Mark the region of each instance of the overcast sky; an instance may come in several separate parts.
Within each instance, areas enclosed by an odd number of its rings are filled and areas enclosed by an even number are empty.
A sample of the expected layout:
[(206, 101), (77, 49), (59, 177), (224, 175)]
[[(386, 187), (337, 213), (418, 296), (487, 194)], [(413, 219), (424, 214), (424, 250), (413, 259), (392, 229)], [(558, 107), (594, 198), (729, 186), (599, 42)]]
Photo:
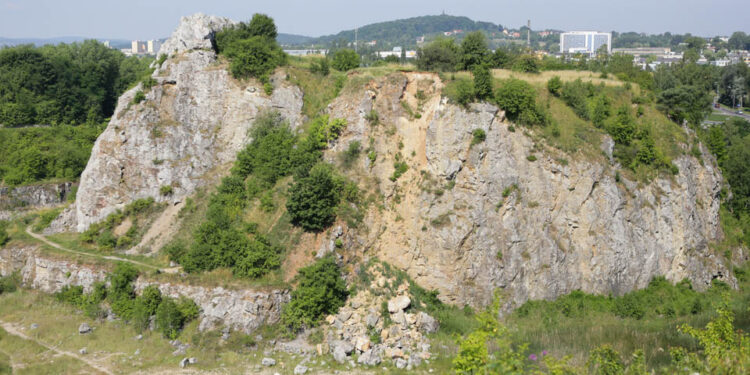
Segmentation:
[(237, 20), (247, 20), (256, 12), (267, 13), (275, 19), (280, 32), (316, 36), (330, 34), (375, 22), (425, 15), (445, 14), (467, 16), (475, 20), (487, 21), (517, 28), (531, 18), (533, 30), (547, 28), (577, 30), (621, 31), (691, 33), (704, 36), (727, 35), (736, 30), (750, 31), (750, 11), (747, 0), (485, 0), (380, 0), (370, 1), (348, 0), (88, 0), (0, 0), (0, 37), (32, 37), (45, 38), (67, 36), (132, 39), (150, 39), (167, 37), (176, 26), (181, 16), (199, 12), (224, 16)]

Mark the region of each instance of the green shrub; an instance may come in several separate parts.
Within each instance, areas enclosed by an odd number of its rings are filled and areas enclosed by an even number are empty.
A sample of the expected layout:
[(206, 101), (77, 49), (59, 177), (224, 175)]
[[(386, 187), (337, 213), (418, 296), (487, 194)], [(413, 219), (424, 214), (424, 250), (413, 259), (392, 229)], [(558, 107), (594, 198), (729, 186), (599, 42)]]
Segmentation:
[(377, 111), (373, 109), (365, 116), (365, 118), (371, 126), (373, 126), (378, 125), (379, 121), (379, 116)]
[(555, 76), (551, 78), (550, 78), (547, 83), (547, 88), (550, 93), (555, 96), (559, 96), (561, 92), (563, 85), (561, 78), (559, 76)]
[(447, 93), (448, 97), (456, 103), (465, 107), (473, 101), (475, 97), (474, 88), (472, 82), (467, 80), (457, 80), (454, 84), (454, 90)]
[(345, 151), (342, 154), (341, 158), (342, 162), (346, 168), (350, 168), (354, 162), (358, 159), (361, 152), (361, 143), (358, 141), (352, 141), (349, 145)]
[(460, 47), (456, 45), (454, 39), (450, 38), (445, 38), (439, 37), (439, 38), (417, 50), (417, 58), (416, 63), (418, 69), (426, 71), (456, 71), (462, 63), (461, 58)]
[(230, 60), (229, 70), (234, 77), (239, 79), (253, 77), (265, 82), (276, 67), (285, 65), (287, 59), (286, 55), (274, 41), (270, 41), (263, 37), (255, 36), (248, 39), (244, 39), (238, 40), (230, 44), (223, 52)]
[(171, 185), (163, 185), (165, 186), (161, 186), (159, 190), (161, 195), (164, 196), (168, 196), (173, 194), (173, 189)]
[(276, 206), (274, 202), (274, 199), (272, 191), (267, 191), (261, 195), (260, 200), (260, 205), (261, 209), (265, 212), (272, 212), (275, 210)]
[(42, 212), (39, 216), (38, 222), (33, 227), (34, 231), (38, 232), (43, 230), (48, 227), (53, 220), (57, 218), (62, 210), (61, 208), (49, 210)]
[(103, 249), (110, 250), (114, 249), (117, 244), (117, 239), (111, 230), (105, 230), (100, 233), (96, 240), (97, 246)]
[(289, 190), (289, 199), (287, 203), (287, 209), (294, 224), (300, 226), (307, 231), (320, 231), (332, 224), (335, 218), (335, 208), (338, 204), (340, 199), (330, 166), (323, 164), (318, 164), (310, 170), (309, 175), (296, 181)]
[(273, 94), (274, 89), (273, 85), (269, 82), (265, 82), (263, 85), (263, 87), (265, 94), (269, 96)]
[(340, 49), (334, 53), (332, 64), (333, 68), (343, 72), (359, 67), (360, 63), (360, 57), (354, 50), (350, 49)]
[(540, 69), (539, 63), (539, 59), (532, 55), (522, 55), (518, 57), (513, 65), (512, 70), (525, 73), (539, 73)]
[(149, 198), (140, 199), (136, 200), (125, 206), (123, 213), (125, 216), (129, 216), (134, 215), (145, 212), (149, 209), (152, 208), (155, 201), (153, 197), (147, 197)]
[[(296, 139), (288, 124), (278, 112), (262, 112), (255, 120), (250, 134), (253, 139), (251, 143), (237, 155), (237, 161), (231, 171), (242, 179), (251, 174), (265, 184), (273, 184), (281, 177), (290, 173), (292, 168), (292, 158), (293, 150)], [(238, 185), (237, 192), (245, 188)]]
[(595, 88), (591, 82), (584, 83), (580, 78), (572, 82), (566, 82), (563, 86), (560, 95), (561, 99), (582, 119), (587, 120), (590, 118), (589, 107), (587, 102), (588, 98), (594, 95)]
[(482, 129), (474, 129), (472, 132), (472, 137), (471, 146), (473, 146), (483, 142), (486, 140), (486, 134), (484, 130)]
[(189, 322), (198, 318), (200, 313), (200, 309), (196, 303), (191, 299), (183, 296), (178, 299), (177, 304), (177, 308), (181, 315), (185, 323)]
[(136, 299), (134, 304), (131, 322), (136, 332), (141, 333), (145, 331), (149, 328), (150, 324), (150, 318), (152, 314), (149, 312), (147, 307), (141, 299)]
[(616, 143), (621, 144), (626, 146), (629, 145), (635, 136), (636, 130), (636, 123), (630, 114), (628, 106), (624, 106), (619, 109), (617, 114), (608, 128), (608, 132)]
[(83, 287), (74, 285), (64, 285), (59, 292), (55, 293), (56, 299), (61, 302), (65, 302), (71, 304), (75, 306), (81, 306), (83, 299)]
[(142, 303), (145, 309), (149, 316), (155, 314), (156, 310), (162, 299), (162, 295), (160, 291), (157, 286), (153, 285), (148, 285), (143, 291), (140, 297), (138, 297)]
[(185, 255), (187, 251), (185, 245), (181, 242), (172, 242), (163, 248), (163, 251), (167, 254), (170, 261), (173, 261), (178, 263), (182, 263), (182, 259), (184, 255)]
[(476, 98), (480, 100), (491, 98), (493, 94), (493, 90), (492, 77), (489, 68), (485, 65), (482, 64), (475, 67), (473, 72), (474, 92)]
[(277, 31), (273, 19), (263, 14), (255, 14), (249, 23), (241, 23), (225, 28), (216, 34), (216, 51), (230, 59), (230, 71), (236, 79), (254, 77), (259, 79), (265, 83), (270, 75), (277, 66), (285, 65), (287, 61), (287, 56), (276, 42)]
[(292, 292), (290, 302), (283, 307), (282, 318), (283, 323), (295, 331), (303, 327), (311, 327), (316, 325), (323, 316), (337, 312), (340, 307), (344, 305), (348, 295), (345, 281), (341, 277), (340, 270), (333, 257), (329, 255), (317, 261), (311, 265), (300, 269), (296, 278), (297, 286)]
[(10, 237), (7, 232), (7, 221), (4, 221), (0, 220), (0, 247), (4, 246), (6, 244), (10, 241)]
[(148, 77), (141, 81), (141, 84), (143, 89), (148, 91), (149, 90), (153, 87), (157, 85), (158, 83), (155, 79), (149, 76), (150, 77)]
[(389, 179), (394, 182), (398, 180), (409, 168), (407, 164), (403, 161), (396, 161), (394, 164), (394, 171), (392, 175), (391, 175)]
[(170, 298), (164, 298), (157, 308), (155, 321), (157, 329), (162, 333), (165, 338), (171, 339), (175, 339), (178, 335), (184, 321), (183, 317), (177, 307), (176, 303)]
[(544, 112), (536, 103), (536, 93), (533, 87), (527, 82), (512, 78), (505, 81), (496, 92), (495, 99), (498, 105), (505, 111), (509, 119), (528, 125), (541, 124), (545, 124), (546, 120)]
[(160, 54), (157, 60), (157, 64), (160, 68), (169, 56), (166, 54)]
[(604, 345), (591, 351), (587, 365), (591, 374), (606, 375), (613, 375), (624, 374), (625, 366), (619, 354), (608, 345)]
[(311, 62), (310, 69), (311, 73), (319, 74), (323, 76), (327, 76), (330, 74), (330, 70), (329, 63), (327, 58), (323, 58), (319, 59), (316, 59)]
[(456, 374), (466, 374), (468, 375), (482, 373), (488, 363), (489, 355), (487, 347), (488, 336), (485, 332), (479, 331), (474, 331), (467, 338), (460, 341), (458, 353), (452, 362)]
[(7, 276), (0, 277), (0, 294), (7, 293), (11, 293), (17, 290), (21, 282), (19, 273), (13, 273)]
[(133, 105), (134, 104), (138, 104), (145, 100), (146, 100), (146, 98), (144, 92), (141, 90), (137, 90), (132, 100)]

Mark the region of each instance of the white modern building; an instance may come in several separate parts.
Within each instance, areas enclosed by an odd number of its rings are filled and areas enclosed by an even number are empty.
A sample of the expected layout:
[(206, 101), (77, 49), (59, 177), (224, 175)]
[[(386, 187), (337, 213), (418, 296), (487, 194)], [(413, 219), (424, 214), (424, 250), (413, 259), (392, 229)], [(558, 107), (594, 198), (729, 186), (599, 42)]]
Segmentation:
[(147, 44), (145, 41), (133, 40), (131, 43), (131, 53), (134, 55), (144, 54), (147, 53)]
[(147, 42), (147, 53), (149, 54), (156, 55), (159, 51), (160, 48), (162, 44), (159, 40), (150, 40), (148, 41)]
[(612, 39), (612, 34), (592, 31), (573, 31), (562, 33), (560, 37), (560, 52), (564, 54), (573, 54), (580, 53), (584, 54), (595, 55), (598, 49), (605, 45), (608, 53), (611, 53)]

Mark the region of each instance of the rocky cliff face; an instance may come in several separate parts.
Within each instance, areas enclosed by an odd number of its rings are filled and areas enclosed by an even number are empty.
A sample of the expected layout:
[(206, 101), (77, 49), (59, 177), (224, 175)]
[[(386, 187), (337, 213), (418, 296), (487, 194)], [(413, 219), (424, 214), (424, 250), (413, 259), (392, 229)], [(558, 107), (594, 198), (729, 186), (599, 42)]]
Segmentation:
[[(289, 301), (289, 292), (282, 290), (259, 291), (253, 290), (228, 290), (220, 287), (211, 288), (169, 283), (159, 284), (140, 276), (135, 283), (136, 293), (140, 293), (147, 285), (157, 285), (163, 294), (174, 298), (185, 297), (192, 299), (201, 309), (199, 329), (203, 330), (224, 327), (250, 333), (264, 324), (271, 324), (280, 321), (281, 306)], [(48, 293), (59, 292), (66, 285), (82, 286), (85, 292), (90, 292), (95, 282), (107, 281), (107, 272), (99, 267), (83, 265), (70, 261), (51, 258), (42, 255), (35, 246), (10, 246), (0, 251), (0, 276), (6, 276), (18, 271), (24, 286)]]
[[(81, 231), (132, 201), (140, 198), (153, 197), (158, 201), (178, 201), (192, 194), (199, 187), (216, 182), (227, 165), (233, 161), (237, 153), (248, 141), (248, 130), (259, 111), (266, 109), (276, 109), (296, 127), (300, 122), (302, 103), (302, 92), (278, 77), (272, 78), (275, 88), (271, 96), (266, 95), (257, 83), (245, 83), (232, 79), (211, 47), (215, 32), (233, 22), (228, 19), (198, 15), (184, 18), (172, 37), (162, 46), (160, 53), (171, 56), (152, 74), (157, 83), (151, 90), (140, 85), (128, 91), (120, 98), (111, 122), (95, 144), (87, 166), (82, 175), (76, 203), (51, 225), (52, 231), (73, 230)], [(138, 91), (144, 91), (146, 100), (134, 104), (133, 99)], [(171, 186), (173, 193), (167, 197), (159, 193), (162, 186)]]
[(201, 321), (199, 325), (200, 330), (214, 329), (221, 327), (228, 327), (234, 330), (250, 333), (265, 324), (277, 323), (281, 316), (281, 307), (289, 301), (290, 296), (287, 290), (256, 291), (252, 290), (228, 290), (221, 287), (211, 288), (166, 283), (158, 284), (140, 278), (136, 283), (135, 289), (138, 294), (148, 285), (157, 285), (162, 294), (175, 298), (185, 296), (193, 300), (201, 308)]
[[(550, 299), (577, 289), (592, 293), (619, 294), (646, 286), (653, 277), (662, 275), (673, 281), (689, 278), (697, 288), (705, 288), (715, 277), (731, 283), (735, 282), (720, 259), (707, 246), (722, 237), (718, 216), (721, 176), (710, 156), (704, 150), (704, 165), (690, 155), (674, 160), (680, 171), (674, 178), (660, 177), (645, 185), (614, 177), (617, 167), (602, 157), (590, 159), (579, 155), (563, 155), (526, 135), (523, 127), (511, 132), (502, 111), (490, 104), (476, 104), (467, 110), (451, 104), (439, 95), (441, 83), (436, 75), (412, 74), (390, 76), (371, 83), (362, 91), (337, 99), (330, 108), (334, 116), (348, 118), (350, 125), (345, 135), (327, 156), (331, 159), (356, 139), (378, 152), (374, 166), (364, 159), (357, 174), (364, 185), (368, 174), (375, 176), (378, 190), (384, 195), (386, 210), (371, 210), (365, 221), (368, 230), (350, 231), (345, 236), (349, 248), (363, 248), (363, 255), (377, 256), (407, 271), (419, 284), (440, 290), (443, 301), (459, 304), (487, 305), (496, 289), (501, 290), (508, 308), (530, 299)], [(395, 182), (391, 181), (396, 153), (409, 165), (409, 170)], [(369, 126), (363, 116), (375, 108), (381, 117), (380, 126)], [(485, 142), (471, 146), (473, 129), (482, 129), (487, 133)], [(399, 102), (409, 103), (411, 108), (422, 107), (421, 118), (412, 118)], [(428, 96), (420, 102), (414, 94), (419, 90)], [(538, 160), (527, 159), (533, 152)]]
[(26, 209), (35, 209), (59, 206), (67, 201), (68, 197), (72, 192), (75, 185), (69, 181), (65, 183), (43, 184), (14, 187), (0, 187), (0, 220), (10, 219), (13, 215), (14, 211)]
[[(442, 96), (442, 84), (437, 74), (409, 73), (376, 78), (361, 88), (349, 88), (327, 108), (331, 115), (348, 119), (348, 129), (325, 155), (331, 162), (355, 139), (376, 156), (374, 163), (365, 157), (347, 175), (372, 193), (379, 194), (381, 209), (369, 209), (361, 228), (332, 231), (343, 242), (346, 255), (376, 256), (406, 271), (421, 285), (438, 289), (444, 302), (479, 306), (488, 304), (496, 290), (501, 290), (507, 309), (530, 299), (553, 298), (577, 289), (592, 293), (619, 294), (645, 286), (653, 277), (662, 275), (673, 281), (689, 278), (697, 289), (704, 288), (715, 278), (735, 284), (721, 259), (708, 246), (722, 237), (718, 216), (721, 176), (709, 154), (703, 151), (704, 163), (686, 154), (675, 161), (680, 173), (640, 183), (616, 177), (619, 166), (598, 152), (566, 155), (519, 127), (513, 132), (502, 111), (490, 104), (475, 104), (467, 109), (450, 104)], [(232, 22), (225, 19), (198, 15), (186, 18), (160, 52), (170, 56), (152, 75), (158, 84), (149, 90), (139, 86), (122, 95), (113, 119), (94, 147), (91, 158), (82, 176), (76, 204), (51, 226), (54, 230), (74, 229), (80, 231), (137, 198), (154, 197), (161, 201), (178, 201), (204, 186), (214, 184), (242, 146), (248, 142), (247, 130), (258, 112), (266, 108), (278, 110), (296, 127), (301, 121), (302, 93), (278, 76), (274, 77), (274, 95), (264, 95), (259, 85), (234, 81), (211, 47), (214, 32)], [(244, 302), (223, 301), (236, 311), (270, 311), (283, 301), (282, 295), (261, 298), (216, 291), (197, 297), (206, 306), (217, 298), (238, 298)], [(392, 180), (396, 156), (409, 166), (405, 174)], [(487, 140), (472, 146), (472, 130), (484, 129)], [(380, 125), (370, 125), (364, 117), (374, 108), (380, 115)], [(602, 135), (602, 151), (611, 153), (612, 140)], [(146, 100), (134, 105), (133, 100), (137, 91), (144, 90)], [(172, 186), (172, 196), (159, 195), (161, 186)]]

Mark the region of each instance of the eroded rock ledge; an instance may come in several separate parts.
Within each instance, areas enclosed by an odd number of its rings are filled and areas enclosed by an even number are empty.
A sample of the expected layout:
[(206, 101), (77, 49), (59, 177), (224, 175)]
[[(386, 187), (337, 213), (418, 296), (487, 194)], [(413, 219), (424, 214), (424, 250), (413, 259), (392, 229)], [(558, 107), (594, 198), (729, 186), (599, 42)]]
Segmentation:
[[(140, 276), (135, 283), (135, 289), (138, 294), (148, 285), (157, 285), (163, 294), (176, 298), (183, 296), (191, 299), (201, 308), (199, 329), (203, 330), (224, 327), (228, 327), (234, 330), (250, 333), (265, 324), (271, 324), (279, 321), (282, 307), (290, 298), (287, 290), (256, 291), (252, 290), (228, 290), (221, 287), (212, 288), (168, 283), (156, 283)], [(67, 285), (83, 286), (85, 292), (91, 291), (95, 282), (106, 281), (107, 272), (94, 266), (80, 265), (74, 262), (49, 258), (41, 255), (36, 246), (10, 246), (0, 250), (0, 275), (6, 276), (18, 271), (25, 286), (47, 293), (55, 293)]]

